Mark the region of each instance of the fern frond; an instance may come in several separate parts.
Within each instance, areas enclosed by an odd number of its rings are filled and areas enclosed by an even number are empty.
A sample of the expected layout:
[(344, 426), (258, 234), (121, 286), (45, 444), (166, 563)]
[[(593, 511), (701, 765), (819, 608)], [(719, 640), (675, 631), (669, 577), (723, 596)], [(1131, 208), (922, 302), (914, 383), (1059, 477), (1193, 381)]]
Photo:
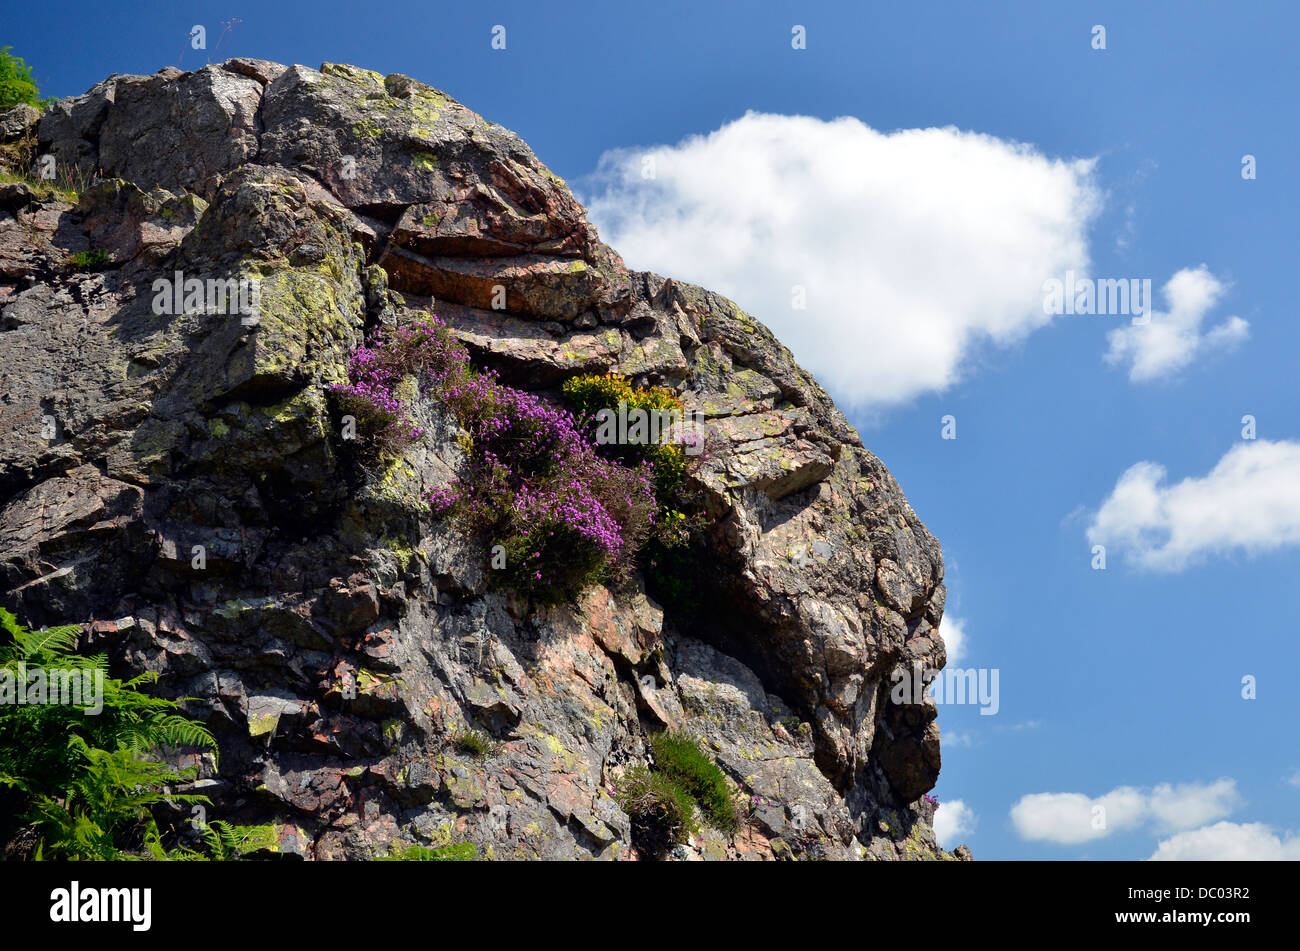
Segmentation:
[(76, 641), (82, 632), (80, 627), (75, 625), (65, 625), (46, 629), (42, 631), (27, 631), (15, 636), (15, 640), (28, 658), (36, 658), (47, 654), (51, 655), (70, 654), (75, 650)]
[[(103, 695), (101, 715), (90, 717), (71, 704), (0, 704), (0, 789), (6, 793), (6, 814), (0, 821), (9, 833), (22, 824), (32, 827), (37, 835), (37, 858), (112, 860), (135, 858), (190, 860), (206, 857), (190, 848), (166, 848), (151, 811), (162, 804), (211, 804), (207, 796), (195, 793), (172, 793), (168, 790), (195, 778), (197, 768), (182, 769), (166, 761), (168, 751), (183, 748), (216, 751), (216, 740), (205, 726), (182, 715), (179, 701), (153, 696), (141, 689), (158, 681), (158, 675), (149, 671), (124, 682), (108, 675), (106, 654), (81, 655), (74, 652), (81, 628), (66, 625), (32, 633), (12, 613), (0, 608), (0, 627), (10, 640), (0, 644), (0, 666), (102, 672)], [(250, 847), (247, 839), (238, 836), (221, 844), (227, 855)], [(123, 853), (122, 843), (145, 843), (141, 855)]]
[(216, 749), (217, 743), (210, 731), (201, 724), (177, 714), (164, 714), (147, 719), (125, 729), (121, 736), (122, 742), (136, 752), (154, 752), (166, 747), (196, 747), (209, 750)]
[(274, 850), (278, 843), (276, 826), (267, 824), (259, 825), (233, 825), (220, 820), (215, 820), (207, 824), (203, 831), (203, 837), (215, 860), (222, 861), (237, 860), (245, 855), (264, 850)]
[(0, 607), (0, 628), (10, 635), (15, 641), (23, 633), (27, 630), (20, 625), (16, 616), (6, 609)]

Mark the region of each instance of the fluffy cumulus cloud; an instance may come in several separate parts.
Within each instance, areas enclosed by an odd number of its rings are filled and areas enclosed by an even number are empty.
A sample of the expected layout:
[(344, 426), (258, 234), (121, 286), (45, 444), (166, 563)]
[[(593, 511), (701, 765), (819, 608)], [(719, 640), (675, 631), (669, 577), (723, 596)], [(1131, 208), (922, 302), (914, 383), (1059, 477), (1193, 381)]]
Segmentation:
[(1222, 778), (1209, 784), (1163, 784), (1155, 786), (1147, 797), (1147, 810), (1158, 831), (1188, 829), (1219, 818), (1232, 812), (1242, 803), (1233, 779)]
[(936, 838), (941, 846), (946, 849), (951, 849), (961, 844), (963, 840), (973, 832), (976, 824), (976, 815), (968, 805), (959, 799), (943, 801), (935, 811), (934, 828)]
[(1079, 793), (1038, 793), (1024, 796), (1013, 805), (1010, 815), (1017, 833), (1024, 839), (1070, 845), (1103, 838), (1117, 832), (1130, 831), (1149, 824), (1158, 832), (1181, 830), (1224, 817), (1240, 805), (1240, 797), (1233, 779), (1220, 779), (1208, 784), (1163, 784), (1147, 789), (1120, 787), (1096, 798)]
[(882, 134), (854, 118), (824, 119), (751, 113), (705, 136), (690, 137), (676, 145), (608, 152), (582, 188), (593, 220), (630, 265), (705, 285), (727, 295), (768, 325), (843, 402), (861, 408), (883, 407), (943, 389), (959, 379), (979, 344), (1009, 345), (1051, 321), (1041, 302), (1044, 281), (1087, 266), (1087, 225), (1099, 206), (1093, 160), (1054, 160), (1026, 145), (950, 128), (911, 129)]
[(1011, 819), (1018, 834), (1025, 839), (1063, 844), (1077, 844), (1139, 826), (1143, 819), (1145, 803), (1141, 791), (1130, 787), (1122, 787), (1095, 799), (1079, 793), (1042, 793), (1023, 796), (1011, 808)]
[(1249, 323), (1238, 316), (1232, 316), (1204, 332), (1201, 327), (1205, 318), (1221, 299), (1227, 288), (1202, 265), (1196, 269), (1186, 268), (1178, 271), (1162, 288), (1168, 310), (1154, 310), (1143, 324), (1129, 324), (1111, 331), (1107, 337), (1109, 349), (1105, 356), (1106, 362), (1128, 367), (1130, 381), (1147, 382), (1176, 374), (1190, 364), (1199, 354), (1231, 350), (1249, 336)]
[(1258, 860), (1279, 860), (1300, 861), (1300, 836), (1281, 837), (1266, 825), (1259, 823), (1240, 824), (1222, 821), (1205, 827), (1179, 833), (1160, 841), (1150, 860), (1188, 861), (1193, 860), (1227, 861)]
[(1149, 570), (1177, 571), (1211, 554), (1238, 551), (1252, 554), (1300, 544), (1300, 442), (1256, 440), (1243, 442), (1229, 450), (1206, 476), (1188, 478), (1167, 486), (1165, 468), (1149, 460), (1135, 464), (1121, 475), (1110, 495), (1097, 510), (1086, 532), (1091, 543), (1121, 550), (1131, 562)]

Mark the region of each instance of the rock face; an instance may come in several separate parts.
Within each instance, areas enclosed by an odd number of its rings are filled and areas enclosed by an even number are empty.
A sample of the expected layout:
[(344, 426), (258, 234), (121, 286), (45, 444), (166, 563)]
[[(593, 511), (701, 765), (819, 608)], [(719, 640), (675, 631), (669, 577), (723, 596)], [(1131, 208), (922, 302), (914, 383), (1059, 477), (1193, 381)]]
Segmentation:
[[(370, 857), (395, 842), (473, 841), (495, 858), (632, 856), (629, 821), (607, 789), (620, 767), (645, 761), (647, 731), (667, 725), (694, 734), (745, 795), (747, 820), (734, 838), (711, 832), (678, 855), (709, 858), (827, 857), (836, 859), (940, 857), (926, 800), (941, 765), (934, 704), (892, 704), (890, 671), (946, 661), (937, 629), (945, 601), (941, 552), (886, 471), (820, 387), (762, 325), (711, 291), (624, 267), (567, 188), (518, 137), (419, 81), (330, 63), (318, 70), (239, 59), (194, 71), (113, 77), (41, 114), (12, 111), (0, 123), (8, 157), (24, 135), (80, 189), (74, 203), (13, 185), (0, 198), (0, 601), (34, 624), (83, 623), (88, 647), (108, 651), (120, 671), (153, 670), (220, 738), (220, 770), (206, 772), (222, 817), (284, 823), (292, 851), (313, 859)], [(430, 435), (382, 474), (352, 462), (327, 393), (368, 329), (413, 318), (431, 308), (508, 383), (549, 393), (574, 373), (612, 371), (674, 389), (713, 429), (715, 448), (698, 477), (712, 515), (708, 616), (687, 621), (639, 587), (588, 589), (578, 608), (531, 609), (489, 589), (486, 544), (426, 515), (419, 491), (451, 480), (462, 458), (453, 421), (433, 403), (418, 408)], [(206, 310), (156, 314), (154, 280), (259, 280), (258, 321)], [(485, 758), (461, 753), (451, 738), (466, 728), (490, 733), (497, 745)]]

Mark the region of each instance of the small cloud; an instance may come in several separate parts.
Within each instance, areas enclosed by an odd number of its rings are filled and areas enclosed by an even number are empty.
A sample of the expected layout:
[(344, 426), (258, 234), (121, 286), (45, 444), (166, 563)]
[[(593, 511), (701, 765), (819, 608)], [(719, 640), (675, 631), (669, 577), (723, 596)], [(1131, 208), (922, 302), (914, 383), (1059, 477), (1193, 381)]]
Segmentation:
[(1288, 834), (1284, 839), (1263, 823), (1240, 824), (1222, 821), (1206, 827), (1180, 833), (1160, 841), (1150, 860), (1155, 861), (1235, 861), (1252, 860), (1275, 861), (1300, 861), (1300, 837)]
[(1124, 201), (1124, 218), (1122, 226), (1117, 230), (1115, 238), (1115, 249), (1118, 254), (1126, 253), (1132, 246), (1137, 236), (1137, 215), (1138, 205), (1136, 195), (1138, 195), (1147, 179), (1158, 169), (1158, 162), (1149, 158), (1141, 161), (1125, 181), (1120, 184), (1117, 192), (1128, 196)]
[(1162, 485), (1168, 474), (1163, 466), (1146, 460), (1133, 465), (1121, 475), (1110, 495), (1100, 506), (1086, 532), (1089, 542), (1123, 550), (1130, 561), (1147, 570), (1179, 571), (1213, 553), (1235, 550), (1254, 553), (1300, 544), (1300, 442), (1255, 440), (1240, 443), (1228, 451), (1205, 477), (1188, 477), (1175, 485)]
[(1088, 507), (1083, 504), (1079, 504), (1069, 511), (1066, 515), (1062, 517), (1060, 524), (1062, 528), (1067, 528), (1075, 524), (1080, 524), (1086, 521), (1090, 513)]
[(1038, 729), (1043, 725), (1043, 721), (1039, 720), (1029, 720), (1014, 724), (1008, 727), (1011, 731), (1018, 732), (1029, 730), (1034, 730)]
[(945, 731), (941, 730), (941, 744), (947, 748), (970, 748), (976, 745), (976, 736), (974, 732), (957, 730)]
[(973, 833), (977, 820), (976, 814), (961, 799), (941, 801), (936, 811), (934, 821), (935, 837), (944, 849), (951, 849), (960, 844), (963, 839)]
[(1222, 323), (1203, 333), (1200, 328), (1203, 320), (1224, 294), (1227, 288), (1202, 265), (1195, 269), (1186, 268), (1177, 272), (1161, 289), (1169, 308), (1165, 312), (1152, 310), (1146, 323), (1125, 325), (1107, 333), (1109, 349), (1104, 358), (1107, 363), (1128, 365), (1130, 382), (1140, 383), (1174, 375), (1192, 363), (1199, 354), (1230, 351), (1249, 336), (1249, 323), (1238, 316), (1230, 316)]
[(1242, 801), (1233, 779), (1222, 778), (1210, 784), (1161, 784), (1153, 788), (1148, 799), (1148, 807), (1152, 818), (1160, 828), (1170, 830), (1191, 828), (1231, 813), (1241, 805)]
[(1013, 805), (1010, 815), (1017, 833), (1024, 839), (1070, 845), (1106, 837), (1113, 832), (1135, 828), (1140, 825), (1145, 813), (1145, 802), (1142, 792), (1131, 787), (1121, 787), (1095, 799), (1079, 793), (1043, 793), (1024, 796)]
[(1019, 835), (1024, 839), (1070, 845), (1104, 838), (1115, 832), (1132, 830), (1150, 822), (1160, 832), (1187, 828), (1228, 815), (1242, 803), (1234, 780), (1225, 778), (1206, 784), (1161, 784), (1151, 788), (1119, 787), (1100, 797), (1093, 798), (1081, 793), (1042, 793), (1023, 796), (1011, 808), (1011, 819)]
[(1300, 768), (1296, 768), (1285, 780), (1290, 786), (1300, 787)]
[(1125, 205), (1123, 227), (1116, 233), (1115, 242), (1115, 250), (1119, 253), (1123, 253), (1128, 250), (1136, 236), (1137, 231), (1136, 224), (1136, 205), (1133, 201)]

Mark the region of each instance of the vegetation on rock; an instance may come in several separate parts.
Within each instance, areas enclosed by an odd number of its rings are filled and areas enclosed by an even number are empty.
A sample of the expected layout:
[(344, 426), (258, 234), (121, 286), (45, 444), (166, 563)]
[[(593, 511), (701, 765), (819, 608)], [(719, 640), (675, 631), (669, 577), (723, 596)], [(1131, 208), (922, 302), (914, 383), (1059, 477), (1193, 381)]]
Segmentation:
[(86, 271), (102, 269), (108, 262), (108, 253), (101, 249), (94, 249), (74, 253), (68, 257), (68, 263), (73, 269)]
[(730, 787), (722, 771), (690, 735), (665, 730), (650, 737), (652, 767), (634, 767), (624, 773), (615, 789), (616, 800), (631, 818), (633, 841), (640, 853), (651, 858), (663, 858), (674, 845), (685, 844), (699, 832), (696, 808), (710, 825), (725, 833), (734, 833), (739, 825)]
[(648, 858), (659, 859), (665, 858), (674, 845), (686, 844), (692, 835), (698, 833), (698, 825), (694, 817), (695, 804), (688, 792), (665, 775), (643, 767), (633, 767), (622, 775), (615, 789), (615, 797), (620, 807), (630, 816), (632, 841), (639, 853)]
[(474, 844), (466, 842), (436, 847), (428, 847), (415, 844), (405, 846), (393, 842), (388, 855), (379, 857), (379, 861), (471, 861), (477, 859), (477, 850)]
[(426, 367), (423, 361), (431, 357), (434, 329), (425, 324), (412, 327), (398, 328), (389, 340), (377, 335), (374, 347), (359, 347), (352, 356), (349, 365), (349, 382), (331, 387), (344, 414), (353, 416), (373, 452), (380, 456), (394, 454), (405, 444), (420, 439), (425, 432), (410, 419), (411, 406), (397, 393), (404, 378)]
[(501, 383), (494, 371), (475, 369), (465, 348), (439, 319), (422, 322), (377, 335), (371, 346), (359, 348), (351, 360), (348, 383), (333, 387), (344, 412), (354, 416), (376, 454), (391, 455), (426, 433), (413, 421), (411, 400), (416, 394), (444, 405), (466, 432), (467, 465), (459, 483), (430, 490), (425, 496), (434, 514), (456, 517), (504, 549), (505, 567), (499, 574), (506, 587), (543, 605), (572, 601), (588, 584), (624, 580), (648, 540), (667, 549), (687, 539), (686, 516), (679, 507), (688, 464), (680, 444), (598, 446), (592, 429), (598, 409), (622, 399), (645, 407), (680, 410), (682, 404), (662, 389), (635, 390), (617, 377), (579, 377), (564, 389), (578, 416), (534, 394)]
[(650, 591), (665, 604), (671, 604), (680, 615), (691, 616), (698, 612), (702, 601), (701, 568), (706, 523), (703, 503), (697, 490), (692, 489), (688, 477), (708, 456), (703, 436), (683, 426), (678, 440), (662, 438), (666, 428), (659, 426), (660, 439), (609, 443), (598, 439), (602, 412), (657, 413), (664, 419), (683, 420), (684, 406), (674, 394), (661, 387), (633, 387), (625, 377), (611, 373), (602, 375), (588, 374), (573, 377), (563, 385), (563, 394), (574, 411), (581, 431), (596, 444), (600, 453), (628, 465), (648, 467), (652, 474), (657, 506), (655, 532), (645, 541), (640, 560)]
[[(82, 657), (73, 651), (80, 628), (69, 625), (31, 632), (11, 613), (0, 607), (0, 629), (9, 641), (0, 647), (0, 842), (13, 842), (25, 828), (35, 839), (33, 854), (36, 858), (74, 860), (114, 860), (126, 858), (201, 859), (208, 856), (186, 848), (166, 848), (151, 809), (162, 804), (207, 804), (207, 796), (172, 792), (170, 787), (193, 779), (194, 769), (177, 769), (165, 761), (164, 751), (181, 748), (215, 751), (216, 742), (204, 726), (177, 713), (180, 703), (148, 695), (141, 688), (157, 679), (148, 672), (125, 682), (108, 676), (105, 656)], [(269, 827), (242, 827), (214, 821), (202, 828), (203, 841), (214, 859), (232, 858), (267, 845)], [(81, 691), (77, 703), (56, 702), (52, 691), (72, 678), (98, 684), (103, 709), (93, 713), (92, 697)], [(19, 683), (42, 686), (38, 702), (17, 702), (18, 697), (2, 695)]]
[(25, 62), (23, 58), (10, 53), (11, 46), (0, 47), (0, 111), (22, 104), (41, 107), (48, 101), (41, 98), (30, 68)]
[(474, 730), (462, 730), (452, 734), (451, 741), (456, 749), (476, 759), (480, 759), (487, 756), (493, 751), (495, 744), (491, 737), (482, 731)]
[(665, 731), (651, 736), (651, 746), (654, 757), (654, 770), (687, 792), (698, 805), (709, 823), (723, 832), (734, 832), (737, 825), (736, 811), (730, 788), (721, 769), (701, 748), (696, 740), (687, 734)]

